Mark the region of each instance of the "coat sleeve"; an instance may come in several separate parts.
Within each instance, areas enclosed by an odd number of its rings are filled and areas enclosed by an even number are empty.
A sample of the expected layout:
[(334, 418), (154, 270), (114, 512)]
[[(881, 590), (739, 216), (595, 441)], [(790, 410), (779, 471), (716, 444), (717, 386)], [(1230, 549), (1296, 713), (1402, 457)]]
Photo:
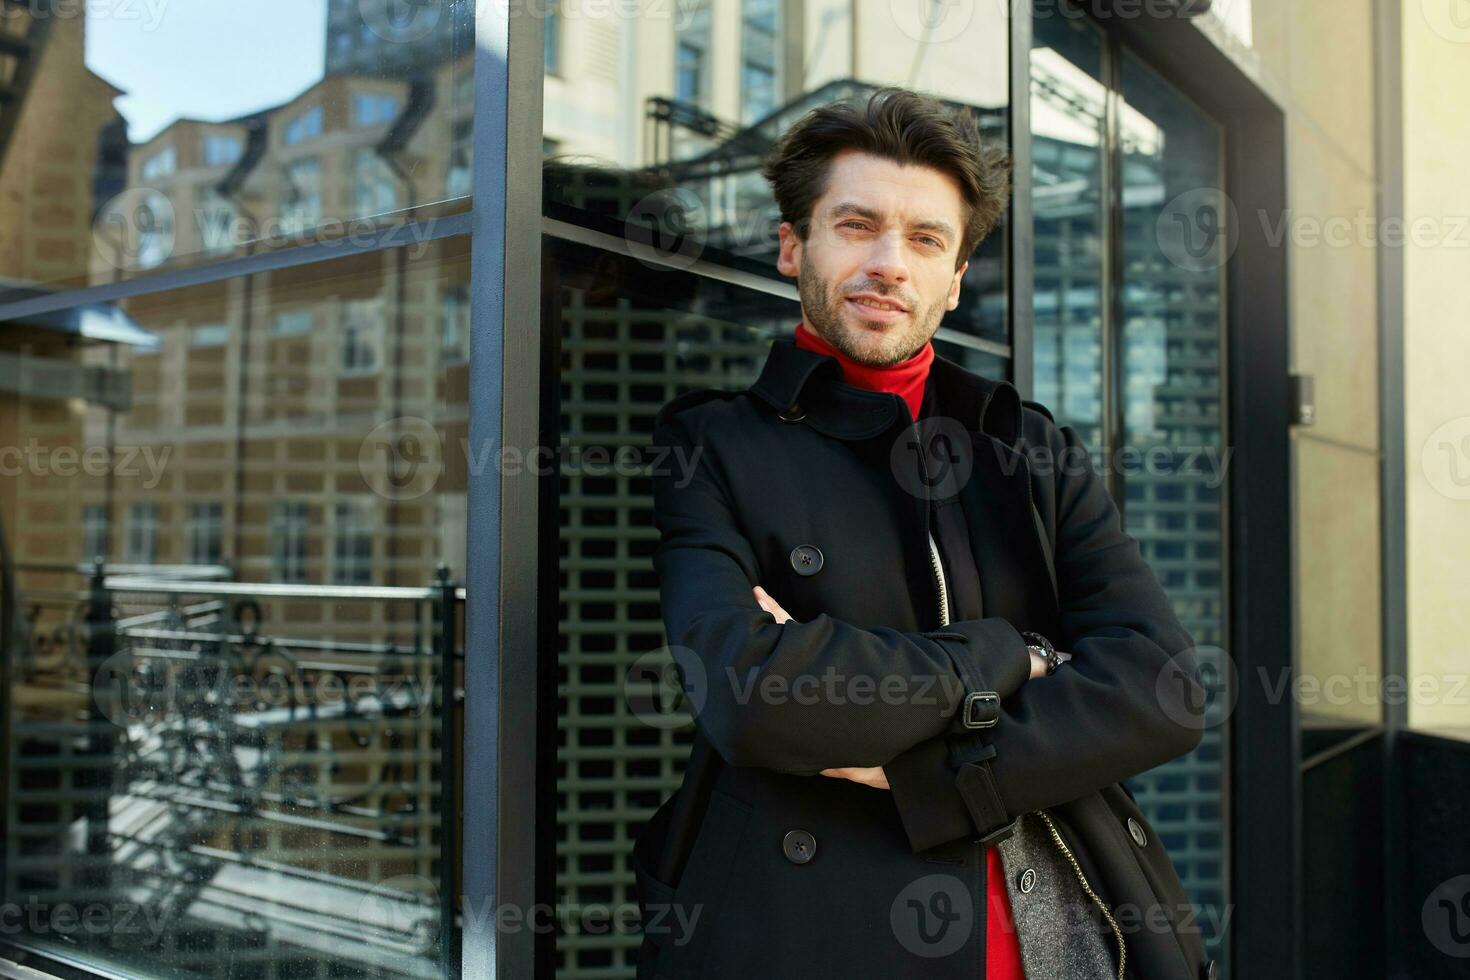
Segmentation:
[(979, 830), (970, 813), (983, 812), (956, 780), (961, 766), (952, 763), (949, 749), (954, 741), (975, 739), (995, 749), (989, 764), (1000, 801), (1011, 818), (1086, 795), (1194, 750), (1203, 732), (1190, 706), (1203, 703), (1192, 638), (1177, 618), (1159, 580), (1142, 557), (1137, 541), (1122, 530), (1120, 515), (1077, 432), (1071, 426), (1051, 427), (1049, 433), (1057, 502), (1056, 556), (1061, 632), (1052, 642), (1073, 656), (1052, 675), (1028, 681), (1002, 702), (999, 723), (978, 733), (937, 736), (898, 756), (885, 770), (914, 852)]
[(660, 415), (653, 437), (656, 464), (653, 473), (654, 521), (661, 535), (654, 554), (664, 623), (697, 728), (729, 763), (808, 775), (833, 767), (880, 766), (912, 746), (947, 732), (965, 732), (958, 711), (968, 690), (1015, 691), (1030, 673), (1030, 655), (1015, 626), (1000, 618), (961, 621), (927, 633), (886, 628), (863, 629), (823, 613), (807, 622), (779, 623), (758, 605), (751, 588), (759, 583), (758, 561), (731, 503), (719, 453), (693, 434), (684, 414)]

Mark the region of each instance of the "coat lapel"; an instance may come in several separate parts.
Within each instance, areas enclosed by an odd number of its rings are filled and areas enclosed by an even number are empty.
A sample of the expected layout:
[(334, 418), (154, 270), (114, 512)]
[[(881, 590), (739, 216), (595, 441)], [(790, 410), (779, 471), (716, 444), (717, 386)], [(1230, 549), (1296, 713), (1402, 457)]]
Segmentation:
[[(972, 436), (973, 471), (960, 491), (983, 592), (986, 616), (1001, 616), (1023, 627), (1046, 631), (1054, 625), (1059, 599), (1051, 550), (1032, 494), (1030, 470), (1025, 456), (1017, 449), (1023, 408), (1018, 390), (1011, 383), (984, 378), (937, 354), (930, 367), (930, 383), (937, 386), (944, 414), (957, 419)], [(896, 394), (863, 390), (841, 382), (841, 367), (835, 358), (797, 347), (792, 337), (775, 338), (765, 366), (749, 391), (778, 412), (786, 413), (828, 437), (869, 443), (873, 465), (890, 466), (888, 451), (907, 417)], [(931, 589), (928, 544), (929, 510), (927, 500), (906, 491), (903, 518), (907, 528), (911, 588), (921, 579)]]

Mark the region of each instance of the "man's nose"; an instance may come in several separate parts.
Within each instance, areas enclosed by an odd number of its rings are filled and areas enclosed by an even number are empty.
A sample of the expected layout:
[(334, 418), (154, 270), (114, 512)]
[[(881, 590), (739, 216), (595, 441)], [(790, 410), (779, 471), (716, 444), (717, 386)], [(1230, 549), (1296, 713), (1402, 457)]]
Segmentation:
[(908, 274), (902, 251), (902, 241), (895, 234), (879, 236), (874, 243), (864, 269), (870, 278), (887, 282), (895, 285), (907, 282)]

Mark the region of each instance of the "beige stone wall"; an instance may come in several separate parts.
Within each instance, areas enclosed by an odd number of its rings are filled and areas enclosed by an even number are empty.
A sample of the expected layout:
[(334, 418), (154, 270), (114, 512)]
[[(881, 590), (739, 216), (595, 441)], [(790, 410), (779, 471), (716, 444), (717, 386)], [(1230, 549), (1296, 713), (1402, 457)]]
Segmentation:
[(1288, 4), (1254, 2), (1252, 46), (1287, 102), (1288, 215), (1240, 215), (1245, 222), (1285, 222), (1291, 317), (1290, 370), (1314, 377), (1317, 414), (1315, 425), (1293, 427), (1291, 456), (1295, 519), (1296, 640), (1302, 718), (1305, 725), (1348, 725), (1377, 722), (1381, 709), (1373, 687), (1381, 676), (1379, 425), (1375, 208), (1373, 0), (1295, 0)]
[(1417, 220), (1423, 233), (1411, 236), (1405, 248), (1405, 456), (1408, 647), (1409, 673), (1426, 695), (1410, 698), (1410, 726), (1470, 734), (1470, 692), (1459, 690), (1459, 678), (1470, 672), (1470, 382), (1470, 214), (1470, 101), (1470, 24), (1450, 18), (1450, 4), (1403, 4), (1405, 218), (1411, 229)]

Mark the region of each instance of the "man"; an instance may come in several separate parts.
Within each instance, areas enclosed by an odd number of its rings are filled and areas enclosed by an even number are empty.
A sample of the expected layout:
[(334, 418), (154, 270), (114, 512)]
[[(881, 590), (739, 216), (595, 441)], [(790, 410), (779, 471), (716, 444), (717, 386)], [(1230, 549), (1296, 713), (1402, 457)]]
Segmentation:
[(956, 308), (968, 257), (1001, 217), (1009, 190), (1008, 159), (981, 146), (973, 118), (913, 92), (888, 87), (863, 104), (815, 108), (776, 143), (764, 169), (781, 211), (779, 271), (797, 278), (803, 316), (793, 339), (777, 338), (758, 381), (744, 392), (700, 390), (674, 398), (656, 418), (655, 521), (662, 535), (655, 557), (665, 625), (697, 730), (683, 784), (640, 833), (634, 856), (645, 937), (639, 959), (640, 978), (926, 977), (1187, 980), (1214, 976), (1168, 856), (1120, 781), (1193, 749), (1200, 739), (1192, 642), (1130, 536), (1076, 432), (1006, 383), (980, 377), (935, 354), (931, 340), (945, 312)]

